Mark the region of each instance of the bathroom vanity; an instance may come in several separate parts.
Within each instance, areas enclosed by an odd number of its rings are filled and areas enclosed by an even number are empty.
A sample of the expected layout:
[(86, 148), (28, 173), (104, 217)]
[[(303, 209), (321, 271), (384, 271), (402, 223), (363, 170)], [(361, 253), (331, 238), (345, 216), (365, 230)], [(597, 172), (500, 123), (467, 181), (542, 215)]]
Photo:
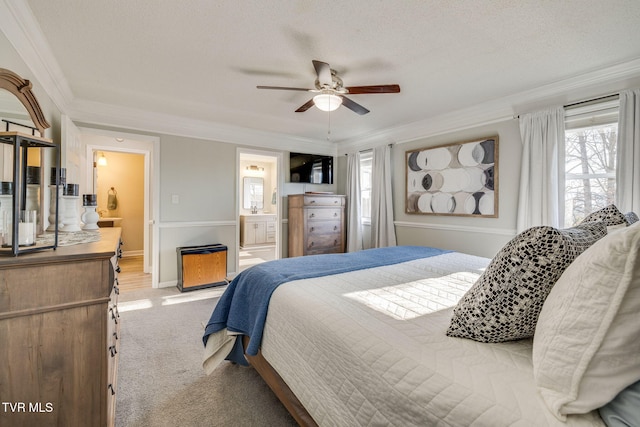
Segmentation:
[(240, 246), (245, 247), (255, 245), (268, 245), (275, 244), (276, 240), (276, 214), (252, 214), (250, 215), (240, 215)]

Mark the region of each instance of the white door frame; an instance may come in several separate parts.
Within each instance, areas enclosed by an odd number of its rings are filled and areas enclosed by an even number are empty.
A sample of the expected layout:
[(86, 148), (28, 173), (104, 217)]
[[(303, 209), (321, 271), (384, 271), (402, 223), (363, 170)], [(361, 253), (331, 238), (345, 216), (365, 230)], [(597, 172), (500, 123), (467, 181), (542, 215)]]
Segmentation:
[[(90, 128), (80, 128), (81, 132), (97, 138), (96, 140), (86, 144), (87, 167), (86, 174), (86, 188), (93, 188), (93, 153), (97, 151), (106, 151), (139, 154), (144, 155), (144, 201), (143, 254), (143, 268), (145, 273), (151, 273), (152, 279), (152, 287), (157, 289), (159, 282), (159, 230), (157, 218), (159, 210), (159, 145), (160, 141), (158, 137), (145, 135), (133, 134)], [(116, 138), (122, 138), (124, 141), (117, 141)]]
[(236, 229), (236, 272), (240, 271), (239, 261), (240, 243), (240, 206), (242, 202), (243, 192), (243, 186), (240, 165), (242, 155), (257, 155), (274, 158), (276, 159), (276, 169), (277, 177), (276, 198), (277, 202), (276, 217), (276, 238), (275, 259), (281, 259), (282, 237), (282, 214), (283, 204), (281, 198), (284, 184), (283, 161), (283, 153), (271, 151), (251, 149), (238, 147), (236, 151), (237, 187), (237, 202), (235, 207)]

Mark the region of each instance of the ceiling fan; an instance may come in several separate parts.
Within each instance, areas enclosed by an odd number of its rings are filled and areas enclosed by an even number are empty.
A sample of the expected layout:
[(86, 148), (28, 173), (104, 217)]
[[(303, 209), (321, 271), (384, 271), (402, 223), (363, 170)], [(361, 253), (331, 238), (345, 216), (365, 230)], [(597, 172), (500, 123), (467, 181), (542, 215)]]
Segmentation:
[(321, 61), (312, 60), (317, 76), (315, 83), (315, 89), (271, 86), (257, 86), (258, 89), (292, 90), (297, 91), (307, 91), (319, 94), (317, 95), (297, 109), (296, 112), (305, 112), (314, 105), (318, 108), (324, 111), (332, 111), (343, 105), (361, 116), (370, 112), (368, 109), (345, 96), (347, 94), (351, 95), (362, 94), (399, 93), (401, 88), (396, 84), (384, 85), (356, 86), (344, 87), (342, 79), (337, 75), (336, 71), (330, 68), (329, 64)]

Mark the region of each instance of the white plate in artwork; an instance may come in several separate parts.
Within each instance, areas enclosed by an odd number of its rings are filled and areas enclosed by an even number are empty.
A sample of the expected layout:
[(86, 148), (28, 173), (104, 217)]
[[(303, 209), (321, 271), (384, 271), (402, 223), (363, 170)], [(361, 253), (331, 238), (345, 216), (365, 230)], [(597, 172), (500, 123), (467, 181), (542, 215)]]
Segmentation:
[(479, 210), (482, 215), (490, 215), (494, 214), (494, 192), (486, 192), (480, 199), (478, 205)]
[(408, 171), (407, 176), (407, 192), (425, 191), (422, 186), (422, 180), (424, 179), (426, 172), (420, 172)]
[(422, 169), (431, 170), (441, 170), (446, 168), (450, 164), (451, 160), (451, 154), (449, 150), (445, 148), (436, 148), (434, 149), (424, 150), (419, 153), (417, 157), (417, 163)]
[(469, 214), (474, 214), (476, 211), (477, 202), (476, 198), (474, 194), (470, 194), (464, 193), (467, 194), (465, 199), (463, 203), (463, 209), (464, 213)]
[(471, 167), (469, 168), (465, 168), (464, 170), (468, 178), (465, 185), (462, 186), (462, 190), (466, 192), (475, 192), (481, 190), (484, 186), (486, 182), (486, 176), (483, 169), (476, 167)]
[(431, 200), (431, 208), (434, 213), (453, 213), (455, 209), (455, 200), (451, 193), (436, 193)]
[(458, 155), (458, 159), (460, 163), (464, 166), (475, 166), (481, 163), (483, 159), (485, 154), (484, 149), (479, 143), (471, 143), (463, 144), (460, 148)]
[(417, 203), (418, 207), (419, 212), (430, 213), (432, 212), (431, 207), (431, 203), (432, 195), (429, 193), (425, 193), (420, 196)]
[(470, 177), (462, 167), (457, 169), (447, 169), (442, 171), (441, 174), (443, 178), (443, 183), (441, 187), (441, 191), (446, 192), (454, 192), (461, 191), (462, 189), (470, 184), (469, 181)]

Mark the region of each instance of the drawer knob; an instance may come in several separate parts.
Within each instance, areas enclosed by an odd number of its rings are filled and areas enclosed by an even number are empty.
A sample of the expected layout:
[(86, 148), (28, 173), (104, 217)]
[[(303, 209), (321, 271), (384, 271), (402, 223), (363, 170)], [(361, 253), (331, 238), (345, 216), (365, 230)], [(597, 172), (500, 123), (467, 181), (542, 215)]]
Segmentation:
[(315, 217), (315, 213), (311, 213), (310, 216), (311, 218)]
[(310, 230), (310, 232), (313, 232), (314, 231), (314, 227), (311, 227)]
[(314, 199), (310, 200), (310, 202), (308, 203), (312, 204), (316, 203), (316, 200), (312, 200)]
[(334, 217), (337, 217), (338, 215), (338, 213), (334, 213)]

